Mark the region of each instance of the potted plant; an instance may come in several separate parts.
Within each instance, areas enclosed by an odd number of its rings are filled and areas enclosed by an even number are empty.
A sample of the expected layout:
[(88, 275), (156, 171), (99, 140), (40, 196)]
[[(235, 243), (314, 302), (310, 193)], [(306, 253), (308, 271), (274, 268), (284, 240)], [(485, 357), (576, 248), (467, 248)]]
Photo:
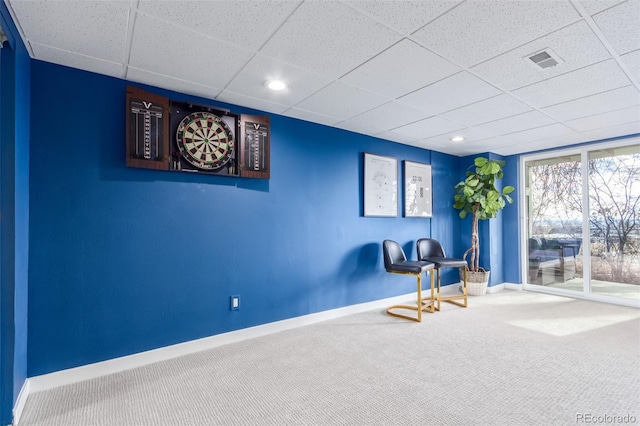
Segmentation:
[(509, 194), (516, 189), (512, 186), (506, 186), (500, 191), (495, 185), (497, 180), (503, 178), (503, 168), (506, 162), (498, 160), (492, 160), (482, 157), (476, 157), (473, 165), (466, 170), (466, 178), (455, 186), (456, 191), (453, 208), (460, 210), (459, 217), (463, 219), (471, 213), (473, 218), (472, 226), (471, 247), (464, 253), (463, 258), (467, 259), (467, 255), (471, 254), (467, 275), (468, 295), (481, 295), (485, 294), (489, 278), (489, 271), (479, 266), (480, 250), (480, 245), (478, 233), (478, 221), (495, 218), (500, 210), (513, 201)]

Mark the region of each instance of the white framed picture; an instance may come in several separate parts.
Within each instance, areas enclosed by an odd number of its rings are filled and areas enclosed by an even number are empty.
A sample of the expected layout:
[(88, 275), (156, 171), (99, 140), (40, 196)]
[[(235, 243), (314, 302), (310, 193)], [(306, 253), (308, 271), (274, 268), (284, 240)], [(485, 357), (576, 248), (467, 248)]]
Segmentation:
[(420, 163), (404, 160), (404, 198), (405, 202), (404, 211), (404, 216), (408, 217), (431, 218), (433, 214), (432, 207), (432, 172), (430, 164)]
[(398, 216), (398, 160), (395, 158), (367, 153), (364, 153), (364, 216), (390, 217), (394, 217)]

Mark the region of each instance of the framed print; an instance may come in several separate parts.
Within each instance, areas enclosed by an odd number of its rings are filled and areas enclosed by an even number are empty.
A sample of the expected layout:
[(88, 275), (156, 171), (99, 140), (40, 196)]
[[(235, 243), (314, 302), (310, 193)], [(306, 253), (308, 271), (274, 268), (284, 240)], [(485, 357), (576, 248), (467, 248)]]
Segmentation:
[(432, 218), (432, 180), (431, 165), (404, 160), (404, 197), (405, 201), (404, 216), (409, 217)]
[(364, 153), (364, 216), (395, 217), (398, 215), (398, 160), (394, 158), (390, 157)]

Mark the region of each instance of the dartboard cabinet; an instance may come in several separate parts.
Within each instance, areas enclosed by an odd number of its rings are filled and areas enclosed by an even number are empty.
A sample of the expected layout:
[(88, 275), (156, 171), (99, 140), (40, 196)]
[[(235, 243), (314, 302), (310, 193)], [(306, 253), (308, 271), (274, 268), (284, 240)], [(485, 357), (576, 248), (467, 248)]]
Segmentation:
[(126, 140), (127, 166), (186, 172), (242, 177), (270, 179), (270, 117), (253, 115), (237, 114), (222, 108), (172, 100), (132, 86), (127, 86), (127, 135)]

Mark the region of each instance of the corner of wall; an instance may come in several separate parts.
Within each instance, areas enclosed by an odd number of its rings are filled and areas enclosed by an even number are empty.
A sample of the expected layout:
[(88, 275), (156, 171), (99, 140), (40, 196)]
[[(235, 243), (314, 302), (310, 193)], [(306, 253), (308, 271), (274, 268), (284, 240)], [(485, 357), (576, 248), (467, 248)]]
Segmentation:
[(27, 330), (29, 226), (29, 151), (31, 58), (13, 22), (6, 2), (1, 2), (0, 7), (0, 24), (8, 40), (0, 50), (0, 107), (1, 111), (0, 154), (0, 178), (4, 182), (0, 189), (2, 222), (0, 222), (2, 286), (0, 291), (1, 315), (0, 338), (1, 369), (4, 373), (0, 385), (0, 424), (11, 424), (13, 409), (26, 382), (27, 368)]

